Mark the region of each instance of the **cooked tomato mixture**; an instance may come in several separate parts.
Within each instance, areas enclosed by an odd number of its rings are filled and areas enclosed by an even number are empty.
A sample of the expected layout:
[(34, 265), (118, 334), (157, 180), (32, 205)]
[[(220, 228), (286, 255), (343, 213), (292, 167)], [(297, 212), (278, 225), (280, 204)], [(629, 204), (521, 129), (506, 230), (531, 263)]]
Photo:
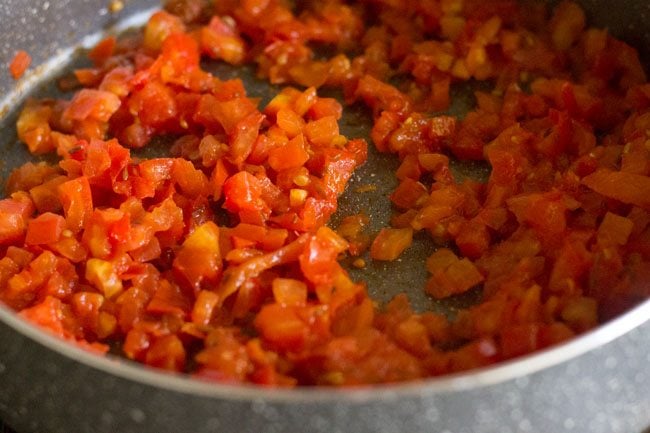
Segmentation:
[[(278, 386), (317, 385), (343, 386), (412, 380), (485, 366), (545, 348), (589, 330), (647, 298), (650, 290), (650, 87), (635, 50), (602, 30), (586, 27), (584, 10), (568, 1), (553, 9), (507, 0), (384, 0), (291, 2), (287, 0), (171, 0), (135, 35), (104, 39), (87, 55), (93, 64), (60, 83), (77, 91), (67, 100), (29, 100), (16, 122), (19, 137), (35, 155), (57, 152), (59, 163), (30, 162), (15, 170), (7, 182), (7, 197), (0, 202), (0, 299), (26, 319), (79, 346), (97, 352), (114, 351), (149, 366), (186, 373), (207, 381)], [(367, 159), (367, 141), (338, 132), (343, 109), (337, 99), (318, 96), (321, 88), (339, 89), (346, 104), (363, 103), (374, 118), (370, 144), (399, 158), (398, 185), (389, 198), (396, 210), (390, 226), (370, 234), (366, 215), (349, 215), (336, 230), (327, 225), (355, 169)], [(413, 310), (404, 294), (382, 306), (370, 299), (365, 283), (352, 280), (340, 261), (347, 256), (361, 269), (368, 260), (397, 260), (419, 232), (428, 234), (439, 247), (422, 264), (431, 275), (423, 290), (438, 300), (482, 287), (482, 301), (451, 316)], [(265, 107), (247, 93), (240, 79), (223, 80), (202, 69), (202, 59), (235, 65), (256, 64), (259, 76), (274, 84), (287, 84)], [(475, 95), (475, 107), (462, 118), (447, 116), (451, 87), (485, 81)], [(456, 180), (449, 168), (450, 159), (483, 161), (491, 167), (488, 181)], [(130, 154), (157, 137), (172, 137), (167, 158), (143, 159)]]
[(27, 52), (20, 50), (15, 55), (9, 65), (9, 71), (12, 77), (16, 80), (21, 78), (29, 67), (31, 63), (31, 57)]

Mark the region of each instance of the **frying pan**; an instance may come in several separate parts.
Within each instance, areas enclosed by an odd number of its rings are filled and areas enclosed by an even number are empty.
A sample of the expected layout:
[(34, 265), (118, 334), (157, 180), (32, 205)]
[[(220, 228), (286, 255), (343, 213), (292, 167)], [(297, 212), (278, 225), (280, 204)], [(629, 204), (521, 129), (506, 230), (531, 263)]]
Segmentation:
[[(0, 306), (0, 417), (22, 433), (131, 432), (179, 433), (236, 432), (426, 432), (453, 433), (564, 432), (641, 433), (650, 426), (650, 301), (566, 344), (497, 366), (419, 382), (368, 388), (339, 390), (318, 388), (287, 390), (207, 384), (178, 375), (160, 373), (113, 356), (97, 357), (55, 339), (19, 319), (14, 313)], [(130, 0), (119, 14), (110, 14), (107, 0), (3, 0), (0, 4), (0, 65), (6, 65), (19, 48), (31, 53), (36, 68), (18, 84), (0, 70), (0, 150), (0, 174), (4, 179), (10, 170), (31, 158), (16, 137), (13, 126), (19, 104), (28, 95), (40, 96), (57, 94), (51, 78), (78, 61), (73, 48), (99, 40), (97, 32), (116, 31), (145, 21), (148, 10), (158, 5), (156, 0)], [(421, 238), (401, 261), (384, 265), (374, 265), (354, 276), (368, 280), (373, 296), (381, 301), (406, 290), (418, 310), (431, 309), (450, 313), (477, 300), (481, 293), (472, 293), (449, 302), (435, 302), (422, 294), (423, 268), (414, 258), (423, 256), (434, 247)], [(385, 197), (394, 186), (393, 174), (397, 163), (390, 157), (372, 153), (368, 164), (358, 172), (341, 204), (341, 214), (366, 210), (377, 228), (385, 224), (391, 209)], [(615, 35), (640, 48), (644, 60), (649, 58), (650, 32), (645, 24), (650, 13), (650, 2), (630, 0), (614, 2), (587, 0), (582, 2), (593, 24), (607, 27)], [(242, 76), (251, 95), (268, 98), (276, 89), (254, 79), (251, 70), (212, 65), (219, 76)], [(341, 131), (350, 136), (367, 136), (370, 123), (368, 115), (358, 107), (347, 108)], [(455, 164), (456, 175), (486, 176), (485, 166)], [(461, 115), (470, 102), (468, 89), (459, 89), (452, 111)], [(374, 193), (355, 194), (355, 186), (371, 183), (379, 186)]]

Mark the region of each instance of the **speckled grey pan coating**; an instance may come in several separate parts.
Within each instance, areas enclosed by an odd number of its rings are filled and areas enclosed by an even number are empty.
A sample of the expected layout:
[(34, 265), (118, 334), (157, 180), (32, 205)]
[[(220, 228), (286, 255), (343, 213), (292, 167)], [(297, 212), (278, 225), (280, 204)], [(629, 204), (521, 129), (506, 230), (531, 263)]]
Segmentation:
[[(22, 433), (133, 432), (171, 433), (236, 432), (418, 432), (461, 433), (555, 432), (640, 433), (650, 426), (650, 329), (650, 304), (646, 304), (584, 337), (551, 351), (486, 370), (413, 384), (354, 391), (338, 391), (317, 389), (288, 391), (206, 385), (177, 376), (159, 374), (114, 358), (97, 358), (49, 338), (0, 307), (0, 415)], [(40, 88), (33, 84), (45, 81), (57, 65), (65, 65), (73, 57), (68, 49), (99, 29), (107, 29), (130, 15), (157, 5), (156, 0), (126, 1), (126, 9), (114, 17), (107, 10), (108, 0), (47, 1), (1, 0), (0, 5), (0, 108), (20, 101), (29, 92), (39, 95), (56, 93), (50, 85)], [(452, 313), (455, 308), (476, 300), (476, 293), (454, 302), (435, 303), (421, 294), (422, 270), (413, 258), (426, 254), (433, 247), (421, 239), (407, 257), (384, 268), (373, 267), (359, 275), (369, 281), (373, 295), (383, 300), (401, 291), (408, 291), (419, 309), (431, 308)], [(648, 2), (627, 0), (615, 2), (583, 0), (592, 21), (640, 47), (645, 57), (649, 59)], [(383, 225), (389, 212), (385, 197), (394, 184), (389, 170), (396, 164), (388, 158), (372, 153), (370, 162), (355, 178), (352, 187), (373, 183), (380, 187), (374, 194), (349, 194), (341, 201), (344, 212), (363, 210), (372, 214), (375, 225)], [(0, 177), (29, 157), (18, 143), (12, 125), (16, 113), (5, 109), (0, 117), (0, 147), (4, 153), (0, 163)], [(17, 49), (25, 49), (33, 56), (35, 67), (59, 56), (16, 85), (4, 69)], [(342, 131), (351, 136), (367, 135), (367, 118), (360, 109), (348, 109)], [(249, 70), (242, 73), (252, 94), (268, 98), (273, 89), (253, 80)], [(457, 174), (485, 175), (480, 167), (458, 165)], [(461, 113), (467, 101), (461, 90), (455, 110)], [(214, 68), (221, 75), (240, 73), (230, 69)]]

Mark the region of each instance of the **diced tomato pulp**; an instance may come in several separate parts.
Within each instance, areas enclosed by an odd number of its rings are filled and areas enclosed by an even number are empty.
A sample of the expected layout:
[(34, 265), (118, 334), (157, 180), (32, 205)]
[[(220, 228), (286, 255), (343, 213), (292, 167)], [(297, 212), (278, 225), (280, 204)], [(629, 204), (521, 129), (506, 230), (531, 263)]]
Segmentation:
[[(649, 297), (650, 263), (650, 87), (634, 49), (599, 29), (587, 28), (583, 10), (571, 1), (562, 2), (550, 13), (514, 2), (444, 1), (308, 2), (298, 15), (282, 1), (209, 2), (205, 0), (173, 0), (150, 18), (141, 35), (104, 39), (88, 54), (93, 66), (75, 71), (62, 85), (81, 88), (67, 99), (27, 101), (17, 123), (17, 135), (34, 155), (58, 152), (59, 164), (28, 163), (12, 172), (0, 208), (0, 300), (40, 327), (87, 350), (107, 352), (107, 342), (119, 342), (126, 357), (160, 369), (185, 372), (207, 381), (284, 386), (309, 385), (342, 386), (414, 380), (488, 365), (554, 345), (590, 329)], [(399, 160), (391, 226), (371, 234), (368, 215), (347, 215), (336, 231), (327, 226), (355, 169), (367, 160), (367, 141), (342, 135), (338, 124), (347, 115), (338, 100), (320, 96), (320, 88), (339, 88), (347, 104), (363, 103), (374, 120), (370, 135), (377, 151), (394, 153)], [(482, 301), (451, 316), (414, 311), (403, 294), (382, 307), (370, 298), (364, 283), (352, 281), (341, 260), (352, 255), (354, 267), (365, 268), (367, 260), (395, 261), (422, 236), (429, 236), (437, 246), (423, 264), (430, 276), (422, 289), (438, 300), (482, 289)], [(290, 84), (261, 108), (239, 79), (223, 80), (202, 69), (201, 57), (235, 65), (256, 64), (259, 75), (274, 84)], [(450, 87), (472, 80), (487, 81), (494, 91), (475, 93), (476, 106), (462, 119), (442, 114), (450, 105)], [(138, 159), (130, 153), (160, 136), (175, 137), (168, 157)], [(486, 181), (470, 180), (453, 172), (449, 157), (491, 166)], [(9, 70), (18, 79), (29, 65), (29, 55), (19, 52)], [(322, 60), (315, 47), (329, 47), (336, 53)], [(357, 195), (377, 188), (370, 184), (357, 187)]]

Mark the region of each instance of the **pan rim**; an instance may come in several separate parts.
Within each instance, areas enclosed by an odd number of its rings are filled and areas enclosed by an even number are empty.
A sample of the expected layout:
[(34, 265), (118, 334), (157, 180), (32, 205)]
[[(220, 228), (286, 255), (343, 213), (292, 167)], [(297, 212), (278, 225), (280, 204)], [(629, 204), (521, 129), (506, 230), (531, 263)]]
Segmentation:
[[(650, 321), (650, 300), (646, 300), (629, 311), (590, 331), (566, 342), (532, 354), (483, 368), (416, 381), (352, 388), (304, 387), (291, 389), (271, 388), (249, 385), (233, 385), (205, 382), (183, 374), (170, 373), (153, 369), (114, 355), (99, 355), (88, 352), (50, 334), (21, 318), (6, 306), (0, 304), (0, 321), (29, 340), (82, 365), (134, 383), (183, 394), (219, 400), (244, 401), (263, 401), (267, 403), (291, 403), (312, 404), (338, 402), (363, 404), (379, 400), (413, 398), (418, 398), (494, 386), (548, 369), (598, 349)], [(3, 374), (10, 374), (8, 369)]]

